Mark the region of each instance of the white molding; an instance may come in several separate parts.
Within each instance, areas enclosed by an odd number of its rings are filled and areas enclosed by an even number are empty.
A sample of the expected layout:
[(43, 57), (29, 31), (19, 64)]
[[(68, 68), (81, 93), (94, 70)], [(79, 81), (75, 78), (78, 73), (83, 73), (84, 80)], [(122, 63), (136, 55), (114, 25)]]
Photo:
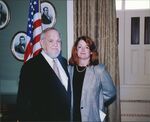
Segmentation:
[(71, 52), (74, 40), (74, 36), (73, 25), (74, 25), (73, 20), (73, 0), (67, 0), (67, 45), (68, 49), (67, 54), (68, 60), (70, 58), (71, 54)]
[(150, 100), (150, 93), (149, 95), (150, 91), (150, 86), (148, 85), (121, 85), (120, 88), (120, 99), (123, 100)]

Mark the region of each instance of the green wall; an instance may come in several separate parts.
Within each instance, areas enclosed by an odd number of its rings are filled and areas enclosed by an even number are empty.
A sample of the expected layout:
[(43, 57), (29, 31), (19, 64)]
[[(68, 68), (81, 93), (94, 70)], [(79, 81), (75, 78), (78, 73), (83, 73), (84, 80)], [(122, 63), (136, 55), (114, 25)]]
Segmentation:
[[(10, 21), (6, 27), (0, 30), (0, 90), (1, 96), (4, 95), (8, 96), (12, 95), (16, 95), (18, 88), (18, 79), (20, 71), (21, 66), (24, 63), (18, 60), (12, 55), (10, 47), (12, 39), (15, 34), (20, 31), (25, 31), (26, 33), (27, 20), (28, 16), (29, 0), (3, 0), (8, 6), (8, 7), (10, 11)], [(59, 30), (62, 35), (62, 55), (65, 57), (67, 57), (67, 0), (46, 0), (53, 4), (56, 10), (56, 22), (55, 27)]]

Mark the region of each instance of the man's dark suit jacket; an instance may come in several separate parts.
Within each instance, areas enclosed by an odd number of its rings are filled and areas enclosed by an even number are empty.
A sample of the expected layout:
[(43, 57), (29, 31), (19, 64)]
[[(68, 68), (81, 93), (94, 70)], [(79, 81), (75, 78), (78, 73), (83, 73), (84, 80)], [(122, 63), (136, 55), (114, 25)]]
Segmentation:
[[(45, 59), (42, 54), (39, 54), (39, 55), (28, 61), (24, 64), (21, 70), (17, 100), (17, 107), (18, 119), (21, 120), (26, 120), (51, 121), (69, 121), (70, 119), (70, 92), (67, 92), (64, 86), (63, 86), (51, 67)], [(67, 60), (60, 56), (59, 60), (67, 74), (68, 76), (67, 65)], [(67, 85), (70, 85), (70, 81), (69, 84)]]

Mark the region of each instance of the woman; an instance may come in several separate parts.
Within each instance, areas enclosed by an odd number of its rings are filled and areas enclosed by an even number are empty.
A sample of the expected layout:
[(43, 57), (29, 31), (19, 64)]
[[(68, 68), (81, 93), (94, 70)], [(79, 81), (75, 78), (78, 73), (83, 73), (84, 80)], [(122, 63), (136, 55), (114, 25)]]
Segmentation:
[(105, 69), (105, 66), (102, 64), (97, 64), (99, 63), (98, 58), (98, 53), (95, 45), (91, 38), (90, 38), (86, 36), (80, 36), (76, 41), (72, 49), (72, 54), (70, 59), (69, 60), (69, 64), (70, 64), (68, 68), (72, 84), (71, 89), (72, 87), (72, 113), (73, 121), (90, 121), (94, 122), (99, 121), (99, 122), (104, 121), (105, 115), (105, 110), (107, 103), (113, 100), (114, 100), (116, 94), (116, 90), (110, 75), (109, 74)]

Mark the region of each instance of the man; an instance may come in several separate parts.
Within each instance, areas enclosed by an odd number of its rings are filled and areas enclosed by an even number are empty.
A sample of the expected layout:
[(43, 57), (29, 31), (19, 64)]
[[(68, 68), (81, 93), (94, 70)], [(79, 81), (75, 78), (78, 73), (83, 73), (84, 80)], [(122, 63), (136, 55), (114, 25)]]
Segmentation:
[(19, 39), (19, 44), (15, 46), (15, 50), (16, 52), (24, 54), (25, 50), (25, 45), (26, 41), (25, 43), (25, 37), (24, 36), (20, 36)]
[[(18, 114), (17, 118), (18, 120), (35, 121), (66, 121), (70, 121), (70, 83), (67, 81), (69, 80), (67, 68), (67, 62), (65, 58), (64, 58), (60, 55), (61, 49), (61, 40), (59, 32), (54, 28), (46, 28), (41, 35), (41, 45), (43, 49), (39, 55), (31, 59), (24, 64), (21, 70), (17, 100), (17, 108)], [(53, 67), (54, 64), (53, 59), (57, 62), (59, 74), (61, 76), (59, 76), (54, 72)]]
[(49, 12), (48, 7), (44, 7), (43, 9), (42, 20), (43, 24), (50, 24), (52, 21), (52, 16), (49, 15)]

